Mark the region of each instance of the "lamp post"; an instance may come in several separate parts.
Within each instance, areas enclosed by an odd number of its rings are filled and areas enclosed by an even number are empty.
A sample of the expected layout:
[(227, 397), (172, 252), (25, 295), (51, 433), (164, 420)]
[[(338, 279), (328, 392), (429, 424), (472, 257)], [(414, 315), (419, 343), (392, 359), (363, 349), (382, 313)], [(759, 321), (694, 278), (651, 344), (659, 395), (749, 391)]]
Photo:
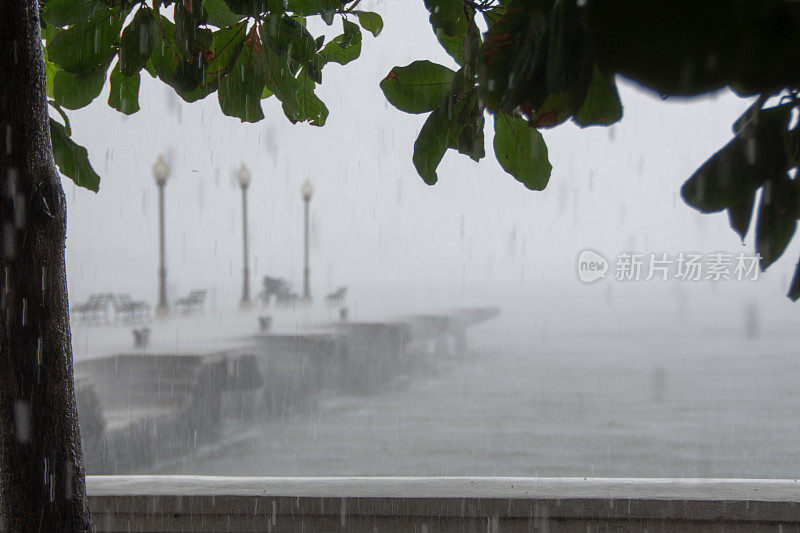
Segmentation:
[(251, 173), (243, 162), (237, 173), (237, 179), (242, 191), (242, 206), (243, 228), (243, 278), (242, 295), (240, 303), (241, 308), (249, 308), (251, 304), (249, 290), (248, 231), (247, 202), (247, 192), (251, 179)]
[(301, 194), (304, 201), (304, 270), (303, 293), (303, 300), (307, 302), (311, 301), (309, 282), (309, 204), (314, 191), (313, 187), (309, 180), (306, 180), (301, 187)]
[(167, 182), (170, 172), (170, 168), (164, 159), (163, 154), (160, 154), (152, 169), (155, 180), (159, 190), (159, 253), (160, 257), (159, 270), (159, 302), (156, 311), (156, 316), (161, 317), (166, 317), (169, 313), (169, 309), (167, 301), (166, 288), (165, 247), (165, 227), (164, 188)]

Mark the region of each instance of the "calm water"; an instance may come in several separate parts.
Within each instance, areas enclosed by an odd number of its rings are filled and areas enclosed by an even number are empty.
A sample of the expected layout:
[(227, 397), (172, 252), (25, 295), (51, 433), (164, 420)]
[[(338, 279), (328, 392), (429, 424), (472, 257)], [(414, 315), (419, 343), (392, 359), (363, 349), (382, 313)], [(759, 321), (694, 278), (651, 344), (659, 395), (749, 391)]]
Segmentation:
[(688, 312), (680, 303), (642, 300), (628, 303), (623, 314), (606, 306), (546, 312), (521, 305), (504, 309), (503, 317), (472, 331), (470, 353), (441, 357), (373, 394), (323, 396), (316, 414), (297, 415), (246, 429), (226, 450), (162, 467), (161, 473), (252, 475), (489, 475), (794, 478), (800, 476), (800, 341), (794, 308), (763, 309), (747, 335), (748, 304), (722, 301)]

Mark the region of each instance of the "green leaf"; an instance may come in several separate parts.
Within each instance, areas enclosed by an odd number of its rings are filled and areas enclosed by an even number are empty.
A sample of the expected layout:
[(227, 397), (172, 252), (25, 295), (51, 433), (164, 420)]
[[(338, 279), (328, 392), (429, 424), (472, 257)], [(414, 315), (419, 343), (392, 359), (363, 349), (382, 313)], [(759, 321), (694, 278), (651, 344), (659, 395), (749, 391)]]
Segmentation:
[(130, 76), (137, 74), (146, 64), (152, 54), (155, 39), (156, 25), (153, 13), (148, 7), (142, 7), (137, 12), (130, 24), (123, 31), (120, 39), (119, 60), (118, 67), (123, 75)]
[(452, 36), (445, 33), (440, 29), (435, 29), (434, 32), (436, 37), (440, 44), (447, 54), (453, 58), (459, 65), (463, 65), (463, 37), (460, 35)]
[(504, 12), (504, 8), (499, 6), (489, 9), (483, 10), (482, 13), (487, 27), (490, 27), (500, 19)]
[(119, 36), (124, 15), (115, 9), (105, 9), (96, 13), (89, 22), (72, 26), (67, 29), (59, 31), (48, 45), (49, 59), (64, 70), (71, 73), (85, 75), (96, 70), (97, 67), (105, 62)]
[(748, 199), (741, 203), (730, 207), (727, 209), (729, 217), (729, 223), (731, 227), (740, 237), (743, 242), (749, 228), (755, 200), (755, 191), (753, 191)]
[(246, 36), (246, 22), (240, 22), (230, 27), (219, 30), (213, 33), (212, 41), (210, 49), (211, 56), (207, 64), (207, 70), (214, 72), (225, 71), (231, 66), (238, 56), (244, 44)]
[(222, 29), (234, 25), (240, 21), (242, 16), (234, 13), (230, 10), (227, 4), (222, 0), (203, 0), (203, 6), (208, 14), (207, 23)]
[(71, 136), (71, 128), (70, 121), (65, 111), (58, 104), (58, 103), (53, 100), (48, 100), (48, 104), (56, 110), (62, 118), (64, 122), (64, 128), (66, 132), (67, 136)]
[(596, 65), (588, 91), (581, 107), (574, 116), (574, 122), (582, 127), (597, 125), (609, 125), (621, 120), (623, 111), (617, 88), (612, 75), (610, 79), (601, 72)]
[(150, 61), (159, 79), (169, 84), (171, 80), (180, 58), (178, 49), (176, 45), (174, 36), (175, 30), (174, 24), (162, 15), (156, 15), (156, 32), (154, 36), (154, 42), (153, 49)]
[(287, 117), (291, 121), (296, 121), (300, 119), (299, 104), (297, 96), (299, 89), (299, 84), (297, 80), (291, 73), (288, 67), (272, 52), (267, 52), (267, 73), (266, 88), (274, 94), (282, 103), (282, 107)]
[(174, 35), (175, 43), (180, 53), (181, 57), (201, 67), (201, 62), (205, 53), (211, 44), (212, 36), (212, 30), (200, 26), (205, 24), (204, 15), (201, 10), (189, 11), (182, 3), (175, 4), (174, 13), (175, 30)]
[(285, 10), (286, 4), (285, 0), (224, 0), (230, 9), (234, 13), (251, 17), (258, 17), (263, 15), (268, 12), (280, 14)]
[(193, 102), (204, 98), (218, 89), (222, 80), (229, 72), (239, 55), (244, 44), (245, 37), (246, 20), (232, 26), (213, 32), (209, 49), (200, 64), (184, 59), (177, 63), (169, 62), (168, 66), (175, 65), (168, 77), (168, 82), (185, 102)]
[(277, 62), (287, 66), (291, 76), (295, 76), (301, 68), (305, 69), (311, 78), (318, 83), (322, 82), (321, 71), (324, 65), (324, 60), (317, 52), (317, 42), (302, 23), (294, 18), (286, 16), (269, 15), (259, 29), (261, 37), (265, 47), (268, 51), (268, 55), (273, 54)]
[(222, 81), (219, 88), (218, 96), (221, 109), (226, 115), (238, 117), (243, 122), (256, 122), (264, 118), (263, 111), (261, 107), (261, 98), (267, 78), (267, 66), (264, 52), (254, 26), (251, 31), (239, 55), (230, 72)]
[(298, 121), (306, 121), (315, 126), (323, 126), (329, 113), (328, 109), (322, 101), (315, 95), (314, 91), (316, 84), (303, 69), (298, 76), (299, 88), (297, 95), (298, 107)]
[(190, 102), (198, 99), (198, 91), (202, 92), (201, 87), (203, 79), (203, 65), (184, 58), (179, 62), (174, 71), (170, 84), (181, 97)]
[(746, 128), (751, 126), (757, 122), (763, 106), (768, 98), (768, 95), (760, 95), (734, 123), (732, 129), (734, 134), (738, 135), (743, 132)]
[(787, 295), (792, 301), (797, 301), (800, 297), (800, 262), (798, 262), (789, 291)]
[(362, 11), (352, 11), (357, 15), (359, 23), (364, 29), (372, 33), (374, 37), (377, 37), (382, 31), (384, 23), (380, 15), (374, 12)]
[(749, 127), (743, 128), (737, 136), (705, 162), (683, 185), (681, 193), (686, 202), (702, 212), (714, 212), (746, 202), (756, 190), (767, 180), (780, 175), (788, 169), (787, 157), (784, 144), (790, 109), (780, 106), (759, 111), (757, 120), (753, 121)]
[[(208, 58), (211, 54), (210, 49), (196, 51), (186, 56), (190, 40), (188, 36), (186, 27), (179, 31), (177, 26), (173, 24), (163, 16), (159, 15), (155, 18), (156, 28), (152, 55), (149, 62), (160, 79), (175, 89), (176, 93), (186, 101), (194, 101), (203, 98), (212, 92), (217, 84), (208, 84), (205, 73), (207, 66)], [(213, 46), (213, 35), (207, 30), (203, 30), (201, 40), (208, 41), (208, 47)], [(180, 33), (182, 40), (177, 39)]]
[(110, 76), (110, 89), (108, 103), (111, 107), (127, 115), (131, 115), (139, 110), (138, 96), (140, 81), (140, 75), (138, 71), (133, 76), (126, 76), (120, 73), (118, 65), (112, 72)]
[(770, 180), (766, 183), (762, 192), (761, 202), (756, 227), (756, 250), (760, 255), (760, 265), (762, 270), (766, 270), (770, 265), (781, 256), (794, 234), (800, 212), (800, 191), (796, 182), (790, 179), (784, 174), (779, 178)]
[(87, 105), (101, 93), (106, 77), (106, 72), (114, 55), (109, 55), (104, 62), (85, 75), (81, 75), (59, 70), (54, 77), (53, 90), (54, 98), (58, 104), (68, 109), (78, 109)]
[(462, 0), (425, 0), (425, 6), (431, 14), (429, 19), (437, 39), (445, 50), (459, 65), (463, 65), (463, 44), (467, 29), (468, 19), (464, 9), (464, 4)]
[(50, 62), (48, 58), (47, 49), (45, 49), (44, 57), (46, 78), (46, 85), (47, 95), (49, 98), (53, 98), (54, 83), (54, 79), (55, 75), (59, 70), (57, 66)]
[(360, 27), (356, 24), (345, 19), (343, 19), (343, 37), (340, 45), (342, 48), (346, 48), (356, 44), (360, 44), (362, 41), (362, 36)]
[(550, 31), (547, 46), (546, 73), (546, 87), (549, 94), (571, 91), (580, 88), (583, 93), (592, 79), (593, 66), (593, 59), (590, 50), (587, 31), (584, 27), (577, 2), (573, 1), (557, 1), (549, 15)]
[(578, 88), (557, 93), (550, 93), (535, 113), (530, 118), (530, 123), (537, 128), (552, 128), (564, 122), (577, 111), (581, 104), (581, 100), (584, 93)]
[(208, 90), (218, 86), (221, 80), (226, 76), (237, 59), (244, 45), (246, 34), (246, 22), (243, 21), (213, 33), (208, 59), (204, 71), (203, 89)]
[(449, 92), (455, 73), (450, 69), (441, 65), (425, 60), (416, 61), (405, 67), (396, 67), (381, 81), (380, 86), (386, 98), (394, 106), (402, 111), (416, 114), (431, 111), (437, 107)]
[(344, 65), (358, 58), (361, 52), (361, 42), (344, 48), (341, 45), (344, 35), (339, 35), (326, 44), (324, 48), (320, 51), (320, 55), (325, 63), (333, 62)]
[(538, 13), (533, 7), (533, 2), (517, 2), (495, 23), (490, 27), (479, 50), (478, 73), (481, 100), (495, 113), (511, 113), (518, 108), (529, 110), (531, 114), (540, 109), (547, 98), (547, 63), (550, 28), (550, 21), (548, 16)]
[(314, 38), (304, 26), (296, 20), (288, 16), (278, 16), (270, 15), (261, 27), (261, 34), (263, 43), (278, 55), (287, 58), (287, 63), (294, 74), (302, 68), (310, 68), (317, 72), (321, 69), (323, 62), (317, 53), (317, 44)]
[(100, 177), (92, 168), (88, 158), (88, 153), (86, 149), (72, 141), (63, 126), (54, 120), (50, 118), (50, 129), (54, 160), (62, 174), (72, 179), (77, 186), (97, 192), (99, 188)]
[(737, 136), (706, 161), (682, 186), (681, 193), (684, 199), (688, 204), (702, 212), (708, 213), (722, 210), (728, 207), (738, 205), (746, 201), (768, 176), (749, 164), (747, 154), (747, 143)]
[(43, 23), (41, 26), (41, 36), (45, 43), (49, 43), (52, 39), (60, 30), (53, 25), (46, 22), (47, 21), (42, 21)]
[(476, 24), (474, 17), (468, 19), (462, 46), (462, 61), (458, 62), (464, 67), (465, 77), (471, 81), (476, 80), (477, 70), (477, 65), (478, 55), (481, 43), (480, 32)]
[(480, 104), (476, 90), (472, 90), (467, 97), (456, 105), (457, 121), (455, 125), (457, 137), (449, 139), (449, 147), (457, 149), (459, 153), (466, 155), (477, 162), (485, 156), (484, 135), (484, 128), (485, 122), (483, 106)]
[(333, 21), (333, 17), (336, 12), (342, 9), (342, 3), (338, 0), (289, 0), (287, 10), (292, 12), (297, 15), (305, 16), (314, 15), (320, 15), (327, 25), (331, 25)]
[(146, 72), (153, 78), (157, 78), (157, 73), (155, 68), (153, 64), (152, 58), (148, 60), (144, 67)]
[(419, 175), (430, 185), (435, 184), (438, 178), (436, 170), (447, 149), (454, 149), (477, 162), (485, 156), (484, 137), (484, 109), (478, 98), (477, 92), (474, 88), (461, 98), (449, 94), (428, 117), (414, 145), (413, 161)]
[(448, 141), (451, 136), (451, 122), (445, 105), (433, 110), (424, 124), (414, 145), (413, 163), (418, 173), (427, 185), (434, 185), (438, 179), (436, 170), (448, 148)]
[(440, 29), (449, 35), (455, 35), (459, 34), (466, 17), (464, 10), (464, 4), (462, 0), (424, 0), (425, 7), (431, 14), (429, 19), (432, 26), (436, 29)]
[(50, 24), (59, 27), (84, 23), (90, 20), (95, 13), (104, 9), (108, 6), (99, 0), (50, 0), (46, 5), (43, 14), (44, 19)]
[(494, 120), (495, 131), (494, 142), (495, 155), (502, 168), (529, 189), (534, 190), (543, 190), (548, 183), (552, 168), (549, 162), (547, 148), (541, 133), (537, 130), (529, 126), (525, 120), (503, 114), (496, 114)]

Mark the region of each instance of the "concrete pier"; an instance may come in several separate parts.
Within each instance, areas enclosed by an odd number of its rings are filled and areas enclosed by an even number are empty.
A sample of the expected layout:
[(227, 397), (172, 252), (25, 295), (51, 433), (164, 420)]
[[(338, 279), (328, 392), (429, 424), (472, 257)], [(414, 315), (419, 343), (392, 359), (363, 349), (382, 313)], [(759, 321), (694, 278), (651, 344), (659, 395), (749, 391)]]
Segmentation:
[(471, 309), (433, 315), (419, 315), (374, 321), (331, 321), (286, 315), (271, 320), (267, 333), (253, 314), (246, 314), (225, 323), (221, 319), (177, 320), (159, 324), (152, 332), (152, 343), (133, 347), (125, 329), (86, 331), (78, 328), (75, 363), (78, 401), (87, 472), (91, 474), (132, 473), (159, 463), (189, 456), (201, 447), (219, 444), (221, 436), (263, 419), (312, 409), (320, 391), (365, 392), (407, 370), (432, 342), (436, 347), (434, 353), (464, 348), (466, 329), (499, 314), (497, 309)]

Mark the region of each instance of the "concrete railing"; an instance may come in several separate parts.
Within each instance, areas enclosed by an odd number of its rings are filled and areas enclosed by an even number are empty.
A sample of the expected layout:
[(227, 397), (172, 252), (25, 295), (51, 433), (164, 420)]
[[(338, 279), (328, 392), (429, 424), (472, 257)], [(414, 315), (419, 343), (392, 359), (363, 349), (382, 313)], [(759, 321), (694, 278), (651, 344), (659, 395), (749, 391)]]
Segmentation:
[(382, 478), (293, 478), (190, 476), (88, 476), (87, 485), (94, 522), (98, 531), (432, 531), (632, 531), (800, 531), (800, 483), (791, 480), (685, 479), (647, 479), (404, 477)]

